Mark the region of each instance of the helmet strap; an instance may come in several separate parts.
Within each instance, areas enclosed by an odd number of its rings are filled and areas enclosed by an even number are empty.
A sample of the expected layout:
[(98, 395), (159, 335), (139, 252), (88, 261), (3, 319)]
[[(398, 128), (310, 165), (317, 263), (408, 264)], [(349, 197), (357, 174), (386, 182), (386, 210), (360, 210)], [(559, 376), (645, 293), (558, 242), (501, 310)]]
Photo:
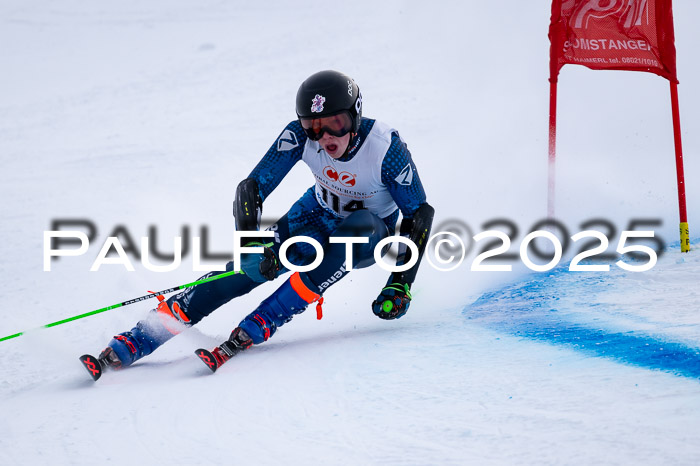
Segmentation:
[(342, 158), (346, 157), (348, 155), (351, 148), (353, 144), (354, 140), (357, 135), (357, 133), (351, 132), (349, 141), (345, 151), (341, 157)]

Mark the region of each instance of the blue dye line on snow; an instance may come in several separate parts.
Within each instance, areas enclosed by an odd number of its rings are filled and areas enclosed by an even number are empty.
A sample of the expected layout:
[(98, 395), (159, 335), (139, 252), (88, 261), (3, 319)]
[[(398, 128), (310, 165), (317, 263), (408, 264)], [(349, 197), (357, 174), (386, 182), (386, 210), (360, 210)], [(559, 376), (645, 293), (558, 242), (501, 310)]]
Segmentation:
[[(568, 307), (596, 308), (595, 293), (614, 285), (599, 277), (583, 276), (572, 277), (568, 271), (560, 269), (541, 278), (536, 278), (524, 283), (513, 285), (482, 295), (476, 302), (465, 308), (464, 313), (470, 319), (489, 327), (528, 339), (566, 346), (593, 355), (612, 359), (620, 362), (650, 369), (660, 370), (691, 378), (700, 379), (700, 349), (633, 331), (616, 331), (592, 327), (590, 323), (575, 322), (575, 313), (566, 312)], [(567, 291), (575, 286), (574, 297)]]

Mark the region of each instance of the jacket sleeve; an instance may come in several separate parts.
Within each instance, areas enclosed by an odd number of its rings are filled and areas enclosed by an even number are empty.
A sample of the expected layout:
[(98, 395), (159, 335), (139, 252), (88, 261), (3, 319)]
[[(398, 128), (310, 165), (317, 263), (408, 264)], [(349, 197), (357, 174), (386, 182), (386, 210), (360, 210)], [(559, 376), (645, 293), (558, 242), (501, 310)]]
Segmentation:
[(382, 163), (382, 181), (389, 191), (400, 210), (404, 218), (410, 219), (419, 207), (426, 202), (426, 195), (415, 165), (407, 146), (400, 137), (398, 132), (393, 132), (391, 143)]
[(262, 201), (274, 190), (293, 167), (302, 157), (307, 137), (297, 119), (288, 124), (248, 177), (254, 179), (258, 184)]

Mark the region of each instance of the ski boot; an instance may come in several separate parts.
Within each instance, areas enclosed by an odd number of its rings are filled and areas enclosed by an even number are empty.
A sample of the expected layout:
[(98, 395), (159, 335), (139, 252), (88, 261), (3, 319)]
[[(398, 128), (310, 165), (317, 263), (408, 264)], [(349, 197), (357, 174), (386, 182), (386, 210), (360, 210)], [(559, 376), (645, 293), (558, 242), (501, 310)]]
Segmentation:
[(142, 357), (149, 354), (164, 341), (157, 341), (153, 335), (144, 330), (148, 326), (144, 325), (147, 320), (138, 322), (136, 326), (130, 331), (119, 334), (113, 337), (109, 344), (100, 354), (97, 358), (88, 354), (81, 356), (80, 359), (88, 371), (91, 376), (95, 381), (99, 379), (104, 371), (108, 369), (117, 370), (129, 366)]
[(157, 296), (160, 302), (157, 308), (150, 311), (146, 319), (139, 321), (134, 328), (113, 337), (108, 346), (100, 354), (97, 358), (88, 354), (81, 356), (81, 361), (95, 381), (101, 377), (103, 371), (107, 369), (119, 369), (130, 366), (139, 359), (152, 353), (156, 349), (188, 326), (189, 321), (177, 302), (173, 301), (170, 307), (162, 296)]
[(211, 351), (199, 349), (194, 353), (214, 372), (224, 363), (241, 351), (248, 348), (254, 344), (258, 344), (267, 340), (275, 333), (277, 328), (290, 321), (293, 316), (304, 311), (310, 303), (318, 301), (317, 312), (320, 319), (322, 299), (319, 294), (311, 291), (300, 274), (295, 273), (269, 297), (260, 303), (254, 312), (247, 316), (232, 333), (229, 339)]
[(249, 334), (255, 345), (268, 340), (276, 332), (277, 328), (290, 321), (294, 315), (304, 312), (310, 303), (317, 302), (317, 319), (321, 317), (321, 306), (324, 300), (319, 294), (311, 290), (305, 279), (299, 272), (295, 273), (271, 295), (260, 303), (258, 307), (238, 325)]

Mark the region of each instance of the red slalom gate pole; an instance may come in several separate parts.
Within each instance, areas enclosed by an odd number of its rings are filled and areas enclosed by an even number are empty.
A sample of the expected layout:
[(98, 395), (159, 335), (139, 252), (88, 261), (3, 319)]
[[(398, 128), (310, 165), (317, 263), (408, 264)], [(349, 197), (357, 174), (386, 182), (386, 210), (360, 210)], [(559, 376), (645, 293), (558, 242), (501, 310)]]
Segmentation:
[(689, 229), (687, 217), (685, 186), (682, 149), (680, 122), (680, 118), (677, 83), (672, 81), (670, 83), (673, 125), (675, 152), (678, 195), (680, 226), (680, 240), (681, 252), (690, 252), (689, 235)]
[(547, 215), (549, 219), (554, 219), (555, 201), (555, 172), (556, 150), (556, 119), (557, 97), (557, 82), (556, 78), (550, 79), (550, 87), (549, 132), (549, 144), (548, 167), (548, 186), (547, 209)]

